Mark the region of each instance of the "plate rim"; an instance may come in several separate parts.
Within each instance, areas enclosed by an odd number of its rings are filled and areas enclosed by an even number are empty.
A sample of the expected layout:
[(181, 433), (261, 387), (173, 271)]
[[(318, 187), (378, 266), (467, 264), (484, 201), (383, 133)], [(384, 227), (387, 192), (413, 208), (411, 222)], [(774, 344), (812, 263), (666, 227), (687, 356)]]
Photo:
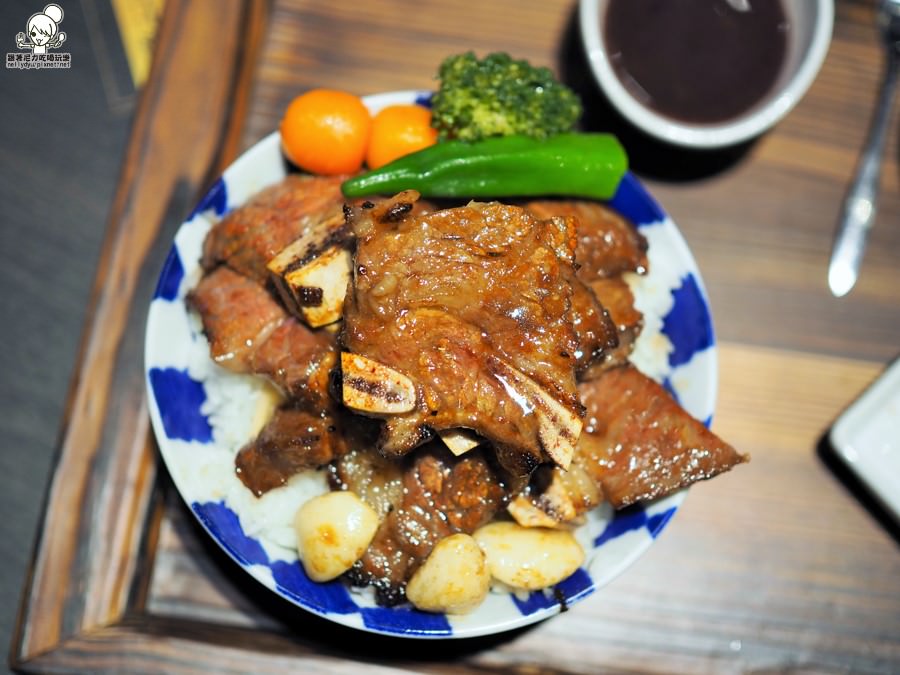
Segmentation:
[[(180, 496), (203, 529), (230, 558), (264, 586), (298, 607), (324, 618), (346, 626), (378, 634), (416, 639), (455, 639), (497, 634), (535, 623), (559, 614), (564, 607), (559, 602), (527, 614), (519, 613), (506, 619), (469, 627), (450, 624), (451, 633), (419, 629), (377, 628), (362, 622), (357, 614), (343, 614), (325, 611), (308, 604), (280, 585), (258, 565), (244, 559), (215, 532), (189, 501), (185, 490), (178, 482), (177, 473), (169, 468), (170, 439), (165, 430), (150, 379), (151, 366), (155, 345), (152, 339), (155, 323), (152, 308), (159, 295), (154, 293), (146, 326), (144, 348), (144, 370), (151, 421), (160, 454)], [(624, 180), (631, 181), (640, 198), (653, 206), (662, 216), (660, 223), (670, 229), (669, 238), (678, 249), (678, 257), (687, 264), (689, 271), (694, 278), (704, 307), (711, 342), (708, 346), (710, 357), (704, 369), (706, 380), (703, 384), (711, 413), (715, 410), (718, 391), (718, 352), (709, 300), (699, 267), (680, 229), (635, 175), (629, 171)], [(620, 575), (646, 552), (684, 501), (689, 488), (684, 488), (656, 502), (670, 505), (667, 515), (647, 541), (630, 549), (611, 570), (605, 570), (601, 583), (597, 583), (594, 573), (589, 574), (591, 584), (564, 602), (567, 607), (598, 591)], [(259, 161), (256, 156), (272, 154), (271, 144), (280, 145), (279, 133), (276, 129), (248, 148), (225, 169), (218, 180), (226, 183), (240, 172), (242, 165)], [(427, 90), (402, 90), (375, 94), (362, 98), (370, 108), (374, 109), (397, 102), (409, 102), (423, 99), (433, 93)], [(199, 214), (216, 188), (216, 184), (198, 202), (197, 206), (179, 227), (175, 236)], [(171, 251), (160, 273), (157, 291), (164, 280), (172, 258)], [(266, 183), (248, 191), (250, 195), (272, 183)], [(596, 557), (582, 566), (590, 572)], [(175, 300), (183, 302), (183, 292)], [(172, 251), (177, 248), (173, 238)], [(239, 205), (231, 205), (227, 212)]]

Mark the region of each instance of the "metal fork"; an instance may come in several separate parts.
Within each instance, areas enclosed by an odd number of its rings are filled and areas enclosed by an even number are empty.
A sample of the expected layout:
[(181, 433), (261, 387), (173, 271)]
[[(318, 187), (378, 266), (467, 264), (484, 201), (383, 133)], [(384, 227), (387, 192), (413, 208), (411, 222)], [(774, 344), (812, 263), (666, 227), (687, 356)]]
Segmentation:
[(878, 12), (878, 21), (886, 51), (886, 67), (869, 134), (860, 159), (855, 177), (844, 200), (828, 271), (828, 283), (833, 295), (839, 297), (846, 295), (856, 283), (868, 233), (875, 219), (881, 165), (890, 114), (900, 67), (900, 0), (882, 0)]

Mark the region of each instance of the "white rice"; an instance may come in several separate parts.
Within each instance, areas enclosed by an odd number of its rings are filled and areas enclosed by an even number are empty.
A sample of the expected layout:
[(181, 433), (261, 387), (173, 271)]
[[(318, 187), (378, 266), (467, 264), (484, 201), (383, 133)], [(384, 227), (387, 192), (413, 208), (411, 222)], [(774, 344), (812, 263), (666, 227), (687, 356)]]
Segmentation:
[(215, 471), (216, 493), (221, 495), (227, 506), (238, 515), (245, 534), (259, 540), (270, 559), (292, 561), (297, 559), (293, 519), (300, 506), (313, 497), (328, 491), (325, 471), (310, 470), (293, 477), (283, 486), (269, 491), (261, 497), (256, 497), (238, 478), (234, 469), (234, 459), (239, 450), (254, 438), (271, 411), (272, 385), (263, 377), (233, 373), (215, 364), (209, 357), (209, 345), (201, 331), (199, 318), (191, 312), (193, 337), (188, 371), (191, 377), (203, 383), (207, 395), (200, 411), (208, 417), (221, 470)]
[(670, 311), (674, 301), (671, 290), (679, 285), (683, 268), (681, 264), (665, 253), (670, 249), (660, 240), (668, 236), (661, 223), (641, 228), (641, 232), (648, 240), (648, 273), (643, 276), (628, 272), (623, 276), (634, 294), (634, 307), (643, 314), (644, 326), (635, 343), (634, 349), (629, 358), (632, 363), (647, 376), (660, 381), (670, 372), (668, 358), (674, 347), (667, 336), (662, 333), (663, 319)]

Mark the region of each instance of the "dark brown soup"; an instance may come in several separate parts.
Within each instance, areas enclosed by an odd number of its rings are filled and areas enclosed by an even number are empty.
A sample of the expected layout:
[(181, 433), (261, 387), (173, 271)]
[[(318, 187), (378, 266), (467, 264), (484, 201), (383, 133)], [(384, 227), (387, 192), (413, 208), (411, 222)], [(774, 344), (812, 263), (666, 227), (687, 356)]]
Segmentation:
[(739, 116), (761, 100), (773, 88), (786, 58), (789, 26), (780, 0), (610, 0), (603, 29), (604, 38), (614, 71), (633, 96), (661, 114), (684, 122), (699, 123), (723, 122)]

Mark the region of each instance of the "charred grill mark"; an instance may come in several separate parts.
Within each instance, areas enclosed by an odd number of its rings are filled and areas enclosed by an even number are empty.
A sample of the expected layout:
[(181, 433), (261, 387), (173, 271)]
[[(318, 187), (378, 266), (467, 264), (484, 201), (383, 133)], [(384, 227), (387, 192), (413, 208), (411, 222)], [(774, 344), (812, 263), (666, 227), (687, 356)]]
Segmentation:
[(324, 290), (320, 287), (301, 286), (296, 289), (295, 295), (298, 305), (308, 307), (316, 307), (322, 305), (324, 298)]
[(535, 397), (531, 400), (537, 410), (538, 409), (545, 415), (552, 424), (556, 432), (562, 438), (572, 444), (576, 443), (580, 434), (574, 435), (567, 426), (566, 422), (557, 415), (556, 412), (539, 397)]
[(287, 274), (296, 270), (306, 265), (310, 261), (315, 258), (318, 253), (322, 250), (322, 247), (317, 245), (311, 244), (302, 254), (296, 258), (283, 269), (283, 274)]
[(361, 377), (352, 376), (348, 377), (344, 374), (343, 381), (343, 385), (351, 388), (359, 392), (390, 403), (399, 403), (405, 400), (403, 394), (387, 387), (382, 383), (365, 379)]
[(554, 520), (561, 522), (565, 521), (564, 515), (559, 510), (556, 506), (556, 502), (548, 498), (544, 495), (540, 495), (535, 501), (538, 508), (544, 512)]
[(407, 214), (413, 209), (413, 203), (409, 202), (399, 202), (390, 206), (380, 219), (383, 223), (395, 223), (404, 219)]
[(303, 253), (295, 258), (289, 263), (284, 268), (281, 272), (282, 276), (287, 275), (296, 270), (303, 267), (327, 250), (333, 246), (346, 246), (352, 237), (352, 232), (350, 226), (345, 223), (333, 229), (322, 239), (312, 243), (305, 249)]
[[(531, 378), (529, 374), (518, 371), (503, 360), (493, 356), (485, 360), (488, 370), (495, 378), (510, 377), (514, 380), (523, 399), (529, 403), (532, 411), (537, 410), (546, 414), (549, 419), (558, 424), (562, 421), (556, 414), (551, 414), (550, 403), (542, 398), (532, 387), (536, 388), (552, 398), (558, 403), (579, 418), (584, 418), (585, 408), (578, 399), (551, 383), (539, 383)], [(532, 380), (530, 384), (523, 382), (522, 377)], [(568, 353), (564, 356), (568, 358)]]

